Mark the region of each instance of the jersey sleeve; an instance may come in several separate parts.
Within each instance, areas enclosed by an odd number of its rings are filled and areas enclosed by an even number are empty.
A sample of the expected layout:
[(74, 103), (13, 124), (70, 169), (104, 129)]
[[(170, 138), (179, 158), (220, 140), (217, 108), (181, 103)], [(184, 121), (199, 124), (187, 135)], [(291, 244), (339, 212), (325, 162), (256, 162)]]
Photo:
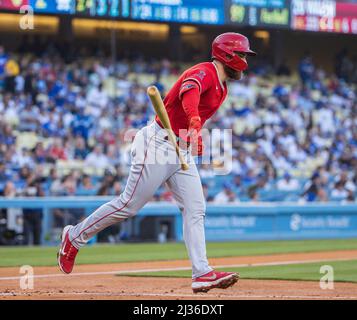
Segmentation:
[(200, 95), (206, 91), (210, 87), (212, 82), (210, 78), (211, 78), (209, 71), (202, 68), (196, 68), (198, 69), (194, 69), (190, 70), (186, 73), (181, 85), (179, 93), (179, 98), (182, 99), (182, 95), (186, 92), (194, 88), (197, 88), (200, 94)]
[(182, 97), (182, 106), (189, 120), (195, 117), (199, 116), (199, 112), (198, 107), (200, 99), (200, 95), (197, 87), (193, 89), (185, 92)]

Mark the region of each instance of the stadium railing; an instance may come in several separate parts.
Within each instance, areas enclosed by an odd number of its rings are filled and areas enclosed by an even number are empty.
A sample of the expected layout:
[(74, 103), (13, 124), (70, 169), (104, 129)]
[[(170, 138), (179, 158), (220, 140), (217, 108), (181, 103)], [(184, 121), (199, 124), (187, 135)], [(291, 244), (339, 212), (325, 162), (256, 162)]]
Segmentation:
[[(327, 238), (340, 238), (357, 237), (357, 203), (343, 203), (339, 202), (321, 203), (275, 202), (263, 202), (259, 203), (238, 203), (226, 205), (218, 205), (208, 204), (205, 221), (206, 227), (206, 239), (210, 241), (233, 240), (261, 240)], [(53, 209), (84, 209), (84, 216), (88, 215), (99, 206), (112, 199), (112, 197), (93, 196), (95, 197), (56, 197), (34, 198), (0, 198), (0, 209), (9, 208), (39, 208), (42, 212), (42, 244), (52, 245), (57, 243), (49, 237), (53, 226)], [(147, 204), (138, 214), (135, 219), (136, 230), (145, 217), (173, 217), (174, 240), (183, 242), (182, 225), (182, 215), (175, 204), (162, 202), (158, 203), (153, 202)]]

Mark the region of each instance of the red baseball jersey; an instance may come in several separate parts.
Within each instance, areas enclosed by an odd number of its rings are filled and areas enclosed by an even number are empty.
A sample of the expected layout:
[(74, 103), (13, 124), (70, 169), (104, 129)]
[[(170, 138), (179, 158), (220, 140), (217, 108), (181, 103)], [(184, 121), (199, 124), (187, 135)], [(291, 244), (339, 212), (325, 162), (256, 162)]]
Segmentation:
[[(195, 87), (198, 87), (200, 94), (200, 99), (198, 107), (199, 115), (201, 119), (202, 126), (219, 108), (225, 99), (227, 94), (227, 88), (226, 83), (221, 82), (218, 76), (218, 70), (213, 62), (206, 62), (195, 65), (184, 72), (173, 86), (164, 99), (164, 104), (166, 108), (173, 131), (178, 137), (180, 129), (188, 129), (188, 118), (183, 108), (181, 100), (183, 93)], [(156, 117), (156, 121), (161, 124), (157, 116)]]

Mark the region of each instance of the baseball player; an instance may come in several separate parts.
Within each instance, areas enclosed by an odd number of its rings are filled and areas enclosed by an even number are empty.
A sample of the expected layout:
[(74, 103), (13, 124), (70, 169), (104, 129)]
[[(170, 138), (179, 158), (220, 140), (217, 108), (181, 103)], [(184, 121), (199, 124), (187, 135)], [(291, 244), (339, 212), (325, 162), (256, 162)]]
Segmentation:
[(177, 161), (161, 161), (166, 155), (167, 149), (175, 155), (174, 147), (170, 142), (165, 131), (158, 117), (150, 124), (139, 131), (134, 138), (131, 151), (132, 161), (129, 175), (125, 189), (121, 195), (100, 207), (84, 220), (75, 226), (68, 225), (63, 229), (61, 245), (58, 255), (58, 265), (63, 272), (68, 274), (72, 271), (78, 250), (100, 231), (113, 224), (133, 216), (152, 198), (156, 190), (164, 183), (169, 187), (183, 215), (183, 233), (185, 243), (192, 266), (192, 292), (206, 292), (213, 288), (228, 288), (238, 281), (238, 274), (230, 272), (218, 272), (212, 269), (207, 261), (204, 229), (205, 201), (199, 174), (193, 159), (192, 155), (202, 155), (203, 149), (200, 132), (203, 125), (218, 109), (222, 104), (227, 94), (227, 80), (237, 80), (241, 79), (243, 72), (248, 66), (246, 58), (257, 54), (250, 49), (248, 38), (238, 33), (224, 33), (215, 38), (212, 44), (212, 62), (206, 62), (195, 65), (184, 72), (170, 90), (164, 100), (164, 104), (168, 114), (173, 131), (180, 146), (185, 142), (186, 148), (182, 147), (179, 151), (185, 155), (190, 165), (188, 170), (183, 170)]

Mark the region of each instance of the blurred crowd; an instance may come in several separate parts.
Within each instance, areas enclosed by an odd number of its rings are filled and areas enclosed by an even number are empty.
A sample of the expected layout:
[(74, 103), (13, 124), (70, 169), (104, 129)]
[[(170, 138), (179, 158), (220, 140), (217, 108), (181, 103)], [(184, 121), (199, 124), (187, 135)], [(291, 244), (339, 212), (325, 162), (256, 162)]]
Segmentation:
[[(79, 59), (67, 64), (56, 52), (50, 52), (39, 57), (24, 54), (18, 55), (8, 53), (0, 46), (0, 194), (6, 197), (28, 196), (109, 195), (119, 195), (124, 188), (130, 157), (130, 143), (123, 138), (129, 129), (143, 127), (154, 117), (146, 93), (147, 86), (134, 76), (150, 74), (162, 93), (169, 89), (165, 78), (179, 75), (182, 69), (168, 60), (150, 61), (138, 58), (133, 61), (122, 59), (114, 63), (110, 59), (102, 58)], [(242, 201), (282, 201), (286, 200), (311, 201), (355, 201), (357, 178), (357, 98), (356, 94), (357, 66), (345, 51), (336, 59), (336, 73), (329, 74), (317, 67), (309, 55), (303, 56), (298, 67), (298, 78), (295, 82), (290, 69), (283, 64), (277, 70), (265, 64), (258, 64), (239, 82), (230, 84), (229, 97), (222, 108), (207, 124), (208, 128), (229, 128), (233, 131), (232, 173), (221, 182), (215, 175), (214, 163), (199, 165), (207, 200), (221, 204)], [(172, 195), (163, 187), (155, 194), (153, 201), (172, 201)], [(79, 167), (61, 170), (66, 163), (80, 163)], [(94, 168), (88, 172), (82, 168)]]

